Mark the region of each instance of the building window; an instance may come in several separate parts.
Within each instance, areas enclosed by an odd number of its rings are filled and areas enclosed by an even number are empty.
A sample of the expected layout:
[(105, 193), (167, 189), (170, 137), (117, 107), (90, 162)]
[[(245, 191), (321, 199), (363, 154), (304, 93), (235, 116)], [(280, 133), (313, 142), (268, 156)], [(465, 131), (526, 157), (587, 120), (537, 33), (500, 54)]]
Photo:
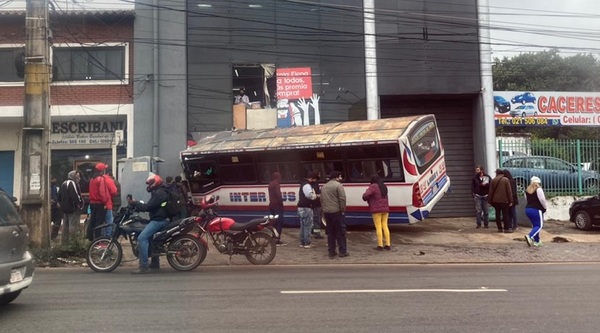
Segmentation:
[(126, 46), (117, 46), (113, 47), (79, 47), (53, 48), (53, 81), (71, 81), (94, 80), (117, 80), (122, 81), (126, 79)]
[(23, 82), (23, 78), (17, 75), (16, 59), (20, 54), (23, 50), (22, 48), (0, 48), (0, 82)]

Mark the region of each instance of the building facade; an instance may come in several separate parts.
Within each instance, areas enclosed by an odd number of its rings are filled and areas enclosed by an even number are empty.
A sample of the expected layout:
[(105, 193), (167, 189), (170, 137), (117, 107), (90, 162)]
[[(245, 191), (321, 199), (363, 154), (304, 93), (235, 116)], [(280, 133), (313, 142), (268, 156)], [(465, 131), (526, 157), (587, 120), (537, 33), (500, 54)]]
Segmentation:
[[(133, 87), (133, 24), (135, 15), (133, 10), (105, 11), (62, 11), (56, 8), (49, 13), (50, 41), (52, 68), (52, 78), (50, 90), (51, 117), (50, 134), (50, 175), (62, 181), (70, 170), (77, 169), (83, 173), (82, 190), (87, 193), (87, 183), (95, 163), (102, 162), (112, 166), (117, 158), (131, 156), (131, 142), (134, 92)], [(0, 44), (0, 186), (19, 198), (21, 185), (21, 164), (24, 91), (23, 77), (20, 73), (19, 59), (22, 57), (26, 40), (25, 29), (25, 11), (0, 11), (0, 29), (3, 33)]]
[[(487, 159), (493, 155), (493, 139), (489, 139), (494, 119), (487, 119), (483, 110), (490, 107), (492, 89), (488, 40), (486, 34), (487, 5), (485, 0), (417, 1), (375, 1), (375, 45), (365, 43), (365, 10), (362, 0), (325, 0), (308, 2), (259, 0), (249, 2), (202, 0), (187, 0), (185, 7), (177, 1), (163, 1), (158, 11), (153, 11), (153, 1), (143, 0), (136, 2), (136, 14), (144, 10), (148, 14), (136, 18), (136, 33), (142, 30), (146, 38), (156, 37), (158, 52), (171, 52), (171, 59), (159, 58), (155, 68), (165, 69), (167, 74), (178, 75), (176, 64), (186, 68), (185, 98), (181, 94), (181, 80), (170, 86), (170, 93), (176, 94), (177, 101), (168, 100), (177, 110), (169, 114), (168, 128), (176, 128), (185, 116), (185, 131), (197, 137), (211, 132), (242, 127), (253, 128), (255, 115), (267, 114), (271, 120), (276, 113), (276, 126), (294, 126), (350, 120), (367, 119), (367, 96), (372, 90), (365, 82), (365, 76), (376, 77), (379, 116), (383, 118), (417, 114), (436, 114), (446, 153), (447, 171), (453, 181), (451, 190), (432, 212), (432, 216), (463, 216), (473, 214), (470, 186), (475, 164), (494, 167)], [(179, 131), (176, 140), (165, 142), (161, 127), (159, 156), (167, 160), (176, 160), (184, 144), (183, 131)], [(151, 137), (146, 133), (140, 134), (136, 125), (135, 151), (151, 152)], [(248, 100), (240, 113), (239, 105), (233, 105), (242, 87)], [(373, 61), (364, 54), (372, 48), (376, 50), (376, 71), (367, 73)], [(136, 105), (150, 105), (157, 98), (149, 94), (135, 101)], [(307, 112), (301, 112), (309, 101), (311, 105)], [(166, 42), (167, 30), (172, 38)], [(184, 41), (186, 53), (181, 53)]]

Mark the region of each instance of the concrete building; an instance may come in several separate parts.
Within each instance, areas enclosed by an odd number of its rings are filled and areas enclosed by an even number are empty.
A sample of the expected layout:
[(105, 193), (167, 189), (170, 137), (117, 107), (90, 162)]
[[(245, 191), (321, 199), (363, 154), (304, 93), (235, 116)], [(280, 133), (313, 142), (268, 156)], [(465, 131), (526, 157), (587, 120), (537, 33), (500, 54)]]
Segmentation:
[[(49, 24), (52, 37), (50, 41), (52, 60), (50, 150), (50, 174), (62, 182), (70, 170), (77, 169), (83, 173), (82, 190), (87, 193), (88, 179), (95, 163), (100, 162), (113, 165), (112, 151), (116, 131), (124, 132), (122, 140), (117, 148), (117, 158), (133, 155), (132, 138), (133, 101), (135, 94), (133, 87), (133, 32), (134, 10), (67, 11), (56, 8), (50, 11)], [(24, 91), (23, 78), (19, 76), (15, 62), (22, 54), (26, 40), (25, 31), (25, 10), (1, 10), (0, 15), (0, 30), (2, 34), (0, 41), (0, 186), (20, 198), (21, 178), (21, 164)]]
[[(452, 180), (452, 189), (432, 212), (432, 216), (463, 216), (473, 214), (470, 186), (475, 164), (483, 164), (490, 170), (494, 165), (494, 132), (487, 4), (485, 0), (453, 0), (441, 2), (392, 0), (375, 2), (375, 34), (365, 34), (369, 9), (363, 7), (369, 1), (355, 0), (327, 0), (312, 2), (261, 0), (247, 2), (206, 0), (172, 1), (141, 0), (136, 2), (136, 54), (148, 55), (136, 58), (136, 73), (149, 79), (135, 81), (135, 90), (141, 92), (135, 102), (134, 155), (156, 155), (166, 160), (165, 169), (170, 175), (178, 172), (178, 154), (185, 146), (186, 134), (201, 136), (214, 131), (253, 126), (250, 120), (258, 113), (276, 115), (279, 126), (294, 122), (293, 115), (287, 114), (288, 99), (303, 97), (307, 100), (314, 96), (319, 99), (320, 119), (310, 116), (302, 125), (368, 118), (368, 97), (374, 87), (366, 83), (365, 78), (375, 78), (377, 113), (381, 118), (431, 113), (436, 115), (446, 153), (447, 171)], [(249, 100), (240, 113), (232, 104), (243, 87)], [(376, 50), (376, 59), (366, 51)], [(368, 41), (374, 36), (374, 44)]]

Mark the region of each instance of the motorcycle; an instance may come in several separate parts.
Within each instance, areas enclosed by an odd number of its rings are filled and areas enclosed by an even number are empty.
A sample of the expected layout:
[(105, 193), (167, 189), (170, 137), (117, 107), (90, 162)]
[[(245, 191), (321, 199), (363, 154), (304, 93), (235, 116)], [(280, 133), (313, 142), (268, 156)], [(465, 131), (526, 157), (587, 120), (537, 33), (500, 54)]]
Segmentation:
[[(123, 250), (119, 240), (123, 238), (129, 240), (133, 254), (137, 259), (139, 254), (138, 245), (138, 236), (149, 222), (140, 216), (133, 206), (125, 206), (120, 208), (114, 219), (115, 224), (103, 224), (94, 229), (101, 229), (112, 227), (111, 237), (101, 236), (94, 239), (88, 248), (86, 259), (87, 263), (91, 269), (97, 272), (111, 272), (121, 264), (123, 257)], [(187, 217), (187, 218), (175, 220), (154, 235), (151, 244), (151, 256), (166, 256), (170, 266), (179, 271), (191, 271), (203, 262), (207, 254), (207, 248), (192, 235), (188, 234), (199, 222), (200, 217)]]
[(228, 254), (230, 262), (232, 257), (237, 254), (244, 255), (250, 263), (257, 265), (265, 265), (270, 263), (274, 258), (276, 254), (276, 244), (273, 236), (278, 237), (277, 231), (272, 226), (277, 217), (272, 215), (261, 218), (254, 219), (246, 223), (237, 223), (233, 219), (225, 217), (220, 217), (216, 211), (217, 210), (219, 197), (211, 196), (209, 200), (202, 199), (200, 204), (201, 210), (197, 213), (200, 218), (198, 225), (199, 230), (196, 236), (204, 242), (208, 242), (204, 238), (205, 234), (207, 240), (210, 239), (215, 248), (222, 254)]

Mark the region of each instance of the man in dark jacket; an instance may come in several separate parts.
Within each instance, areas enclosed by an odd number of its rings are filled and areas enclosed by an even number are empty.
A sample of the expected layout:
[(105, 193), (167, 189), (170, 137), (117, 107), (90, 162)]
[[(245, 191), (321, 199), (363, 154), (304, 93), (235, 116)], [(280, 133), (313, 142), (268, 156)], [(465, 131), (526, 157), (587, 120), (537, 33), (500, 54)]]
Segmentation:
[(60, 229), (62, 217), (60, 204), (59, 199), (59, 186), (57, 185), (57, 181), (55, 177), (51, 177), (50, 191), (51, 215), (51, 222), (52, 226), (51, 231), (51, 239), (54, 240), (58, 235)]
[(166, 208), (166, 203), (168, 199), (168, 191), (163, 184), (163, 179), (158, 175), (152, 174), (146, 181), (147, 191), (151, 193), (151, 197), (147, 203), (143, 203), (135, 201), (130, 201), (129, 204), (134, 205), (138, 211), (149, 211), (150, 221), (138, 237), (139, 268), (131, 273), (136, 274), (142, 274), (149, 273), (151, 269), (160, 269), (159, 256), (152, 256), (150, 266), (148, 262), (150, 242), (154, 234), (166, 227), (170, 222)]
[(475, 174), (472, 180), (471, 190), (472, 196), (475, 202), (476, 216), (476, 220), (477, 228), (480, 228), (482, 224), (482, 220), (485, 228), (489, 227), (488, 209), (489, 210), (487, 201), (489, 189), (491, 181), (491, 177), (485, 173), (482, 166), (478, 165), (475, 169)]
[(276, 244), (279, 246), (287, 245), (281, 241), (281, 236), (284, 220), (284, 205), (280, 185), (281, 180), (281, 176), (279, 172), (273, 172), (271, 179), (273, 180), (268, 184), (269, 203), (269, 207), (270, 213), (274, 215), (279, 215), (275, 223), (275, 229), (278, 234), (278, 239), (276, 239)]
[(59, 200), (64, 216), (62, 242), (64, 245), (68, 242), (71, 235), (74, 235), (78, 232), (80, 223), (80, 210), (83, 206), (84, 202), (81, 196), (81, 191), (79, 185), (79, 179), (77, 171), (73, 170), (68, 173), (68, 179), (63, 182), (60, 188), (59, 195)]
[[(322, 239), (325, 237), (321, 236), (322, 222), (323, 215), (320, 200), (314, 200), (312, 203), (313, 216), (313, 220), (312, 237), (315, 239)], [(310, 184), (318, 198), (320, 197), (321, 191), (320, 187), (319, 182), (321, 176), (320, 172), (314, 172), (317, 178), (312, 182)]]
[[(492, 180), (487, 201), (495, 208), (496, 222), (499, 232), (513, 233), (511, 222), (510, 223), (508, 214), (509, 208), (513, 201), (511, 186), (509, 181), (503, 174), (503, 170), (497, 168), (496, 173), (496, 177)], [(504, 224), (504, 230), (503, 228), (501, 220)]]

